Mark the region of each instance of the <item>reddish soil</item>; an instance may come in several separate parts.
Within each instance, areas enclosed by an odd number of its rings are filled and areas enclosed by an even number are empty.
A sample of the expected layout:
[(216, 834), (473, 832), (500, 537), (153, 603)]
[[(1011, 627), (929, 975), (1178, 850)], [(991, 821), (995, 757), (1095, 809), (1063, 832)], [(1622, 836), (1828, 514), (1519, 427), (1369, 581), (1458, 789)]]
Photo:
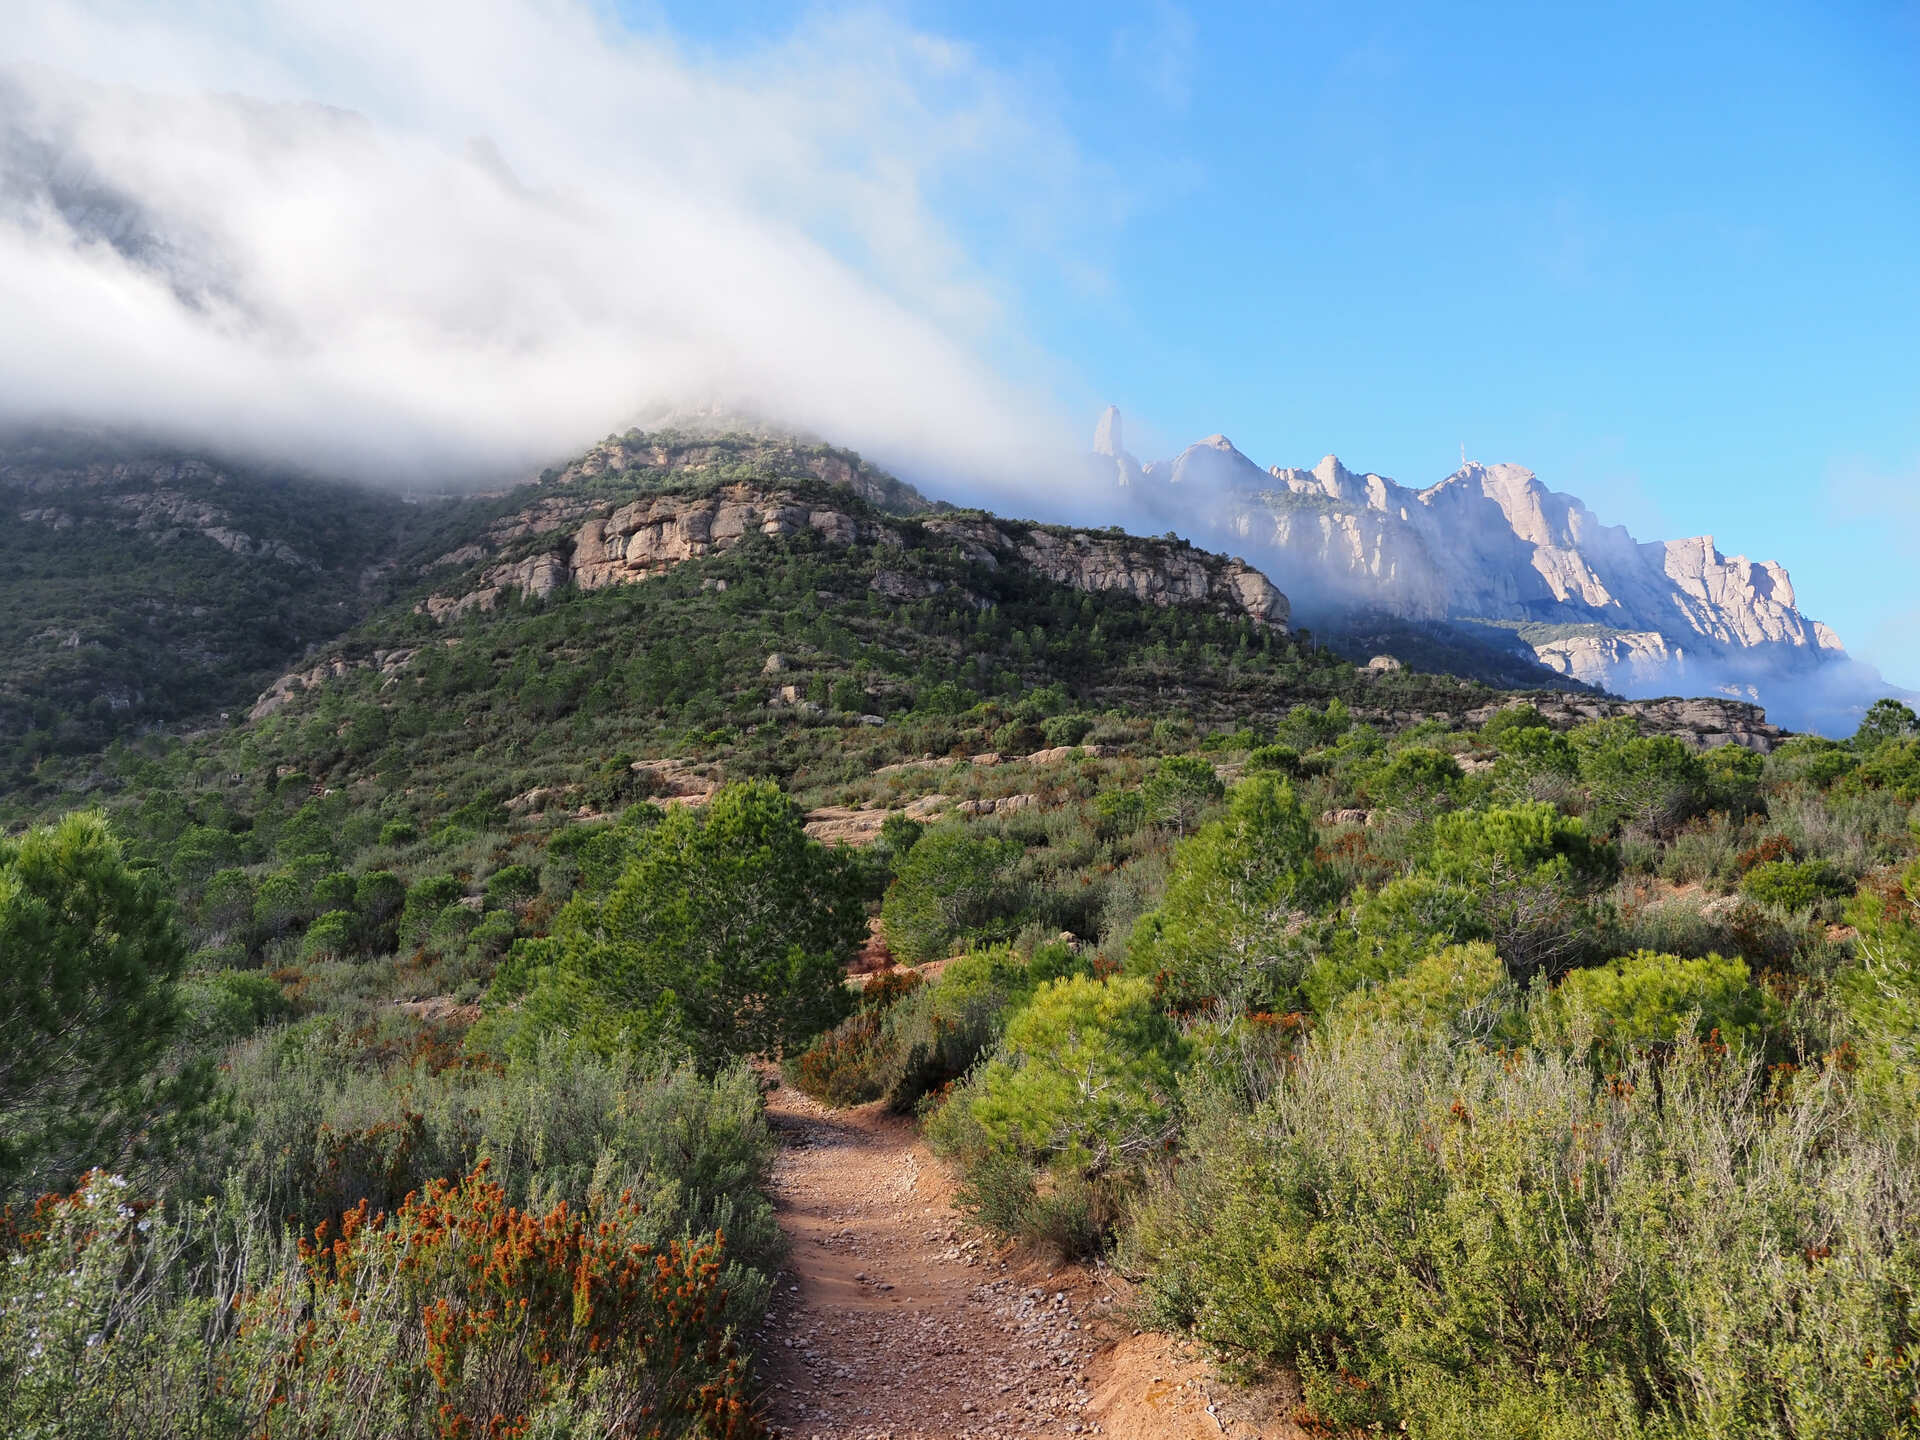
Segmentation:
[(1287, 1412), (1283, 1397), (1229, 1391), (1212, 1379), (1191, 1347), (1134, 1328), (1124, 1287), (1108, 1273), (1004, 1251), (968, 1225), (952, 1203), (953, 1181), (906, 1121), (875, 1106), (830, 1111), (784, 1085), (768, 1094), (768, 1116), (783, 1144), (773, 1192), (792, 1250), (758, 1349), (771, 1422), (789, 1440), (984, 1440), (1098, 1434), (1122, 1440), (1284, 1440), (1302, 1433), (1273, 1416)]

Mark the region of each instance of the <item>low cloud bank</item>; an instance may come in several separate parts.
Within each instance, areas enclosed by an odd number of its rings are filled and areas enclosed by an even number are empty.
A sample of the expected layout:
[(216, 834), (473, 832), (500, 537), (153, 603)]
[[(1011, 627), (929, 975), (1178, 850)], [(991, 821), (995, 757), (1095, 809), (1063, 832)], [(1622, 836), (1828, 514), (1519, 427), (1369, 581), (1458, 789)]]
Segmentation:
[(691, 55), (666, 36), (625, 33), (577, 0), (510, 0), (491, 6), (272, 3), (240, 10), (187, 3), (165, 16), (103, 0), (55, 0), (11, 18), (0, 56), (0, 424), (54, 420), (112, 426), (395, 482), (470, 483), (525, 472), (609, 432), (679, 408), (737, 409), (860, 448), (929, 482), (1007, 496), (1070, 471), (1079, 436), (1056, 412), (1053, 366), (1021, 338), (1009, 283), (976, 265), (952, 216), (1030, 236), (1029, 256), (1071, 244), (1058, 216), (1085, 214), (1086, 168), (1060, 130), (972, 52), (878, 16), (816, 22), (755, 55), (724, 60)]

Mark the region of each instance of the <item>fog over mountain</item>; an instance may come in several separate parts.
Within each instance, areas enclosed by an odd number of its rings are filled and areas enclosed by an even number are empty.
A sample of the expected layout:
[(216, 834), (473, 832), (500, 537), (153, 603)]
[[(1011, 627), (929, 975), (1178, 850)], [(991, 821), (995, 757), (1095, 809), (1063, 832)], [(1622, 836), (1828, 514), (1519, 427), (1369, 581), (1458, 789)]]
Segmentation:
[(1333, 627), (1364, 614), (1510, 630), (1542, 664), (1566, 676), (1632, 697), (1718, 693), (1761, 702), (1774, 719), (1791, 727), (1850, 733), (1863, 707), (1890, 690), (1875, 669), (1851, 658), (1833, 629), (1800, 613), (1785, 566), (1721, 553), (1711, 536), (1642, 543), (1621, 527), (1605, 525), (1577, 498), (1551, 490), (1520, 464), (1468, 462), (1430, 487), (1416, 490), (1376, 474), (1352, 472), (1333, 454), (1309, 468), (1259, 466), (1217, 433), (1164, 460), (1142, 463), (1125, 449), (1123, 417), (1110, 406), (1096, 427), (1089, 469), (1128, 503), (1178, 524), (1194, 540), (1238, 549), (1286, 590), (1303, 620)]
[(587, 4), (260, 6), (243, 27), (201, 10), (129, 14), (104, 1), (60, 0), (9, 16), (0, 52), (0, 422), (78, 421), (375, 479), (473, 484), (538, 469), (601, 436), (677, 408), (749, 410), (785, 428), (810, 430), (946, 481), (1031, 473), (1032, 456), (1072, 454), (1072, 435), (1050, 400), (1050, 366), (1008, 322), (1009, 296), (951, 230), (943, 200), (966, 188), (971, 208), (1040, 237), (1085, 168), (1059, 130), (967, 49), (875, 15), (813, 20), (754, 54), (723, 60), (683, 52), (668, 35), (633, 35)]

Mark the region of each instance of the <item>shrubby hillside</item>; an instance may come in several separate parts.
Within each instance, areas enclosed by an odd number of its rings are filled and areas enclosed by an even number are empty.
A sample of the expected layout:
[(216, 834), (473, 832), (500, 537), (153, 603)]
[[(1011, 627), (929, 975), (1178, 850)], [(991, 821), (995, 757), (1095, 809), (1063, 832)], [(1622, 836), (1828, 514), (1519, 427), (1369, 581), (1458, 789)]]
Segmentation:
[(348, 629), (387, 595), (382, 580), (407, 533), (412, 510), (391, 496), (84, 436), (13, 437), (0, 450), (0, 788), (13, 790), (42, 762), (95, 753), (112, 740), (159, 726), (206, 719), (242, 702), (292, 658)]
[(386, 598), (196, 733), (132, 733), (94, 754), (44, 754), (8, 788), (0, 856), (0, 1184), (11, 1207), (0, 1243), (0, 1416), (17, 1432), (62, 1420), (106, 1434), (302, 1434), (347, 1413), (369, 1434), (757, 1434), (750, 1336), (779, 1262), (756, 1060), (832, 1105), (878, 1101), (921, 1118), (981, 1222), (1022, 1243), (1111, 1259), (1138, 1279), (1153, 1323), (1192, 1334), (1240, 1372), (1294, 1377), (1304, 1417), (1333, 1432), (1476, 1436), (1882, 1436), (1914, 1427), (1914, 1053), (1920, 991), (1919, 720), (1889, 702), (1847, 743), (1784, 735), (1742, 705), (1510, 693), (1413, 670), (1361, 670), (1286, 628), (1283, 605), (1222, 560), (1174, 543), (922, 510), (838, 453), (747, 440), (709, 452), (624, 436), (534, 486), (410, 511)]

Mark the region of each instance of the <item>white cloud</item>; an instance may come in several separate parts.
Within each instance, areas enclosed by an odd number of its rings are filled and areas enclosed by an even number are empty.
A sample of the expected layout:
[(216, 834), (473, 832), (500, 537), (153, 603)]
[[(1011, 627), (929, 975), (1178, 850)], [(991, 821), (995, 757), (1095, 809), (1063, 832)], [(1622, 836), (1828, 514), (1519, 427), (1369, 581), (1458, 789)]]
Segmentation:
[(54, 0), (10, 16), (0, 43), (0, 420), (54, 414), (255, 448), (367, 473), (489, 477), (554, 458), (609, 430), (676, 404), (739, 404), (900, 463), (915, 462), (1005, 492), (1082, 440), (1057, 414), (1053, 363), (1022, 338), (1016, 284), (974, 262), (966, 226), (1014, 230), (1064, 258), (1100, 219), (1085, 166), (1061, 129), (967, 48), (872, 14), (823, 20), (746, 57), (694, 57), (665, 35), (623, 32), (579, 0), (184, 3), (163, 10), (105, 0)]
[(1196, 63), (1196, 29), (1190, 13), (1167, 0), (1154, 0), (1138, 21), (1121, 26), (1113, 36), (1112, 53), (1114, 66), (1125, 77), (1140, 84), (1164, 106), (1176, 111), (1185, 109), (1191, 99)]

